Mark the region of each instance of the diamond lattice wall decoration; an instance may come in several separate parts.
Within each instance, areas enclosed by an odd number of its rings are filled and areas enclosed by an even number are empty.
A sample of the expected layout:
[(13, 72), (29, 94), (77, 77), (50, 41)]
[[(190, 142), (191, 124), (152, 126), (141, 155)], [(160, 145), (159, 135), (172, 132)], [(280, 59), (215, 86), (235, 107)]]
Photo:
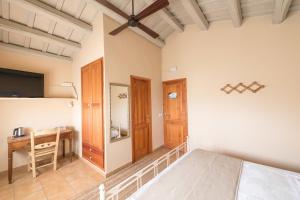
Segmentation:
[(221, 91), (223, 91), (228, 94), (233, 93), (231, 92), (235, 91), (239, 93), (243, 93), (248, 90), (254, 93), (255, 93), (264, 88), (266, 86), (258, 83), (259, 82), (254, 81), (254, 82), (248, 85), (247, 85), (243, 83), (238, 83), (237, 85), (233, 86), (230, 84), (226, 84), (222, 89), (221, 87)]

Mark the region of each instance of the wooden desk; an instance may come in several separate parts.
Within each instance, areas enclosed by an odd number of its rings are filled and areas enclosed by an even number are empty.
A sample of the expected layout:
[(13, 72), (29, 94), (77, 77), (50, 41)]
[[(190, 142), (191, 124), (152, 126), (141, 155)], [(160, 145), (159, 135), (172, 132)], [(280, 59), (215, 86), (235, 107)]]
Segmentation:
[[(8, 181), (10, 185), (12, 183), (13, 157), (13, 152), (19, 150), (23, 149), (29, 145), (30, 143), (30, 135), (26, 135), (26, 136), (16, 138), (12, 137), (13, 136), (7, 138), (8, 148)], [(64, 141), (63, 142), (63, 157), (65, 157), (65, 139), (69, 140), (69, 146), (70, 158), (72, 162), (73, 152), (72, 153), (73, 136), (73, 131), (71, 130), (64, 130), (66, 131), (61, 131), (60, 136), (60, 140)], [(56, 133), (52, 133), (54, 134), (50, 134), (40, 135), (35, 137), (36, 144), (47, 142), (54, 141), (56, 137)]]

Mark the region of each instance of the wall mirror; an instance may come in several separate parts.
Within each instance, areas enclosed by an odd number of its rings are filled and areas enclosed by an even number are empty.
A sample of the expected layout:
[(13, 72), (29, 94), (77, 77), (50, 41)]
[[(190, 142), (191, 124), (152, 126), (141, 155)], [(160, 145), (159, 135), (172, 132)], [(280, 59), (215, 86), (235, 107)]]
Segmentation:
[(112, 142), (127, 138), (130, 134), (130, 95), (129, 86), (124, 84), (111, 83), (110, 86), (110, 141)]

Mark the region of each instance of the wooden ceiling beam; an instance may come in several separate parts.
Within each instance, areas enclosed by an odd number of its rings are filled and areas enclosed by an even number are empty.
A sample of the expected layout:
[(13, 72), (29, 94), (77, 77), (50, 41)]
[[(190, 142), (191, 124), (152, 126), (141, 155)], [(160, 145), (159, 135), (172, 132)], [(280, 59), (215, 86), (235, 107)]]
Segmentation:
[[(35, 20), (36, 16), (36, 14), (31, 12), (30, 12), (27, 17), (27, 26), (32, 28), (34, 25)], [(24, 46), (24, 47), (29, 48), (31, 43), (31, 38), (29, 37), (25, 37)]]
[[(177, 31), (179, 32), (183, 32), (184, 30), (184, 25), (179, 21), (177, 17), (172, 14), (167, 8), (161, 9), (163, 10), (158, 11), (159, 16), (167, 23)], [(152, 4), (155, 1), (151, 0), (144, 0), (144, 1), (148, 6)]]
[(75, 17), (77, 18), (77, 19), (81, 17), (82, 13), (87, 5), (87, 2), (83, 0), (81, 0), (79, 5), (76, 11)]
[(62, 59), (68, 61), (72, 61), (72, 58), (64, 56), (61, 56), (49, 53), (36, 50), (28, 48), (26, 48), (19, 46), (11, 44), (7, 44), (2, 42), (0, 42), (0, 49), (10, 50), (24, 53), (33, 54), (41, 55), (55, 58), (60, 59)]
[(71, 49), (77, 51), (81, 49), (81, 44), (71, 41), (64, 39), (48, 33), (46, 33), (37, 29), (31, 28), (25, 25), (21, 24), (2, 18), (0, 18), (0, 29), (10, 32), (12, 32), (23, 35), (23, 36), (28, 37), (35, 38), (42, 41), (50, 43), (53, 43), (59, 46), (65, 47), (66, 46)]
[(286, 18), (292, 2), (292, 0), (275, 0), (275, 5), (273, 15), (273, 20), (272, 18), (273, 24), (279, 24), (283, 22)]
[[(2, 17), (6, 19), (9, 19), (10, 15), (10, 2), (7, 0), (2, 0), (1, 3), (2, 10), (1, 8)], [(9, 32), (5, 30), (3, 30), (2, 33), (2, 40), (4, 43), (8, 43), (9, 41)]]
[(2, 17), (6, 19), (9, 19), (10, 15), (10, 5), (9, 0), (2, 0), (1, 3), (2, 10), (1, 14), (2, 12)]
[(45, 15), (49, 18), (57, 22), (68, 25), (77, 30), (78, 29), (84, 32), (88, 32), (88, 33), (92, 32), (93, 29), (91, 25), (86, 23), (81, 20), (80, 20), (53, 7), (41, 1), (37, 0), (10, 0), (10, 1), (19, 5), (26, 9), (33, 11), (34, 11), (45, 16)]
[(64, 2), (64, 0), (58, 0), (56, 4), (56, 8), (57, 10), (61, 10), (63, 6)]
[(232, 21), (234, 27), (240, 27), (242, 24), (242, 15), (241, 4), (240, 0), (227, 0), (228, 4), (228, 8)]
[(199, 25), (202, 30), (208, 30), (209, 25), (208, 21), (202, 11), (197, 1), (195, 0), (182, 0), (182, 4), (189, 15), (196, 24)]

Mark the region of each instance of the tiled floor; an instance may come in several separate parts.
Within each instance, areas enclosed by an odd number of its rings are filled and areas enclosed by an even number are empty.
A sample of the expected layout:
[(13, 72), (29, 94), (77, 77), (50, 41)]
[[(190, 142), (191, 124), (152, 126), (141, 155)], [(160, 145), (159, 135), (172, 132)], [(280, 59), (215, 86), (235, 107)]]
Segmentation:
[(72, 163), (67, 159), (59, 161), (60, 165), (58, 171), (53, 171), (51, 166), (46, 168), (41, 168), (36, 179), (32, 178), (32, 173), (27, 171), (26, 169), (18, 169), (13, 171), (13, 184), (8, 184), (7, 175), (1, 175), (0, 180), (0, 200), (59, 200), (74, 199), (79, 200), (98, 199), (98, 186), (104, 181), (107, 189), (112, 187), (144, 167), (151, 162), (169, 151), (169, 149), (163, 148), (159, 148), (159, 149), (148, 155), (142, 159), (106, 179), (100, 174), (84, 162), (81, 160), (74, 160)]
[(90, 190), (92, 188), (94, 188), (102, 182), (104, 181), (104, 177), (97, 172), (81, 160), (76, 160), (71, 163), (66, 160), (61, 162), (61, 167), (57, 171), (53, 171), (52, 168), (41, 168), (39, 171), (41, 172), (36, 179), (32, 179), (32, 174), (24, 169), (14, 171), (13, 178), (14, 179), (13, 184), (8, 184), (6, 175), (0, 176), (0, 200), (53, 200), (51, 199), (60, 200), (69, 199), (80, 194)]

